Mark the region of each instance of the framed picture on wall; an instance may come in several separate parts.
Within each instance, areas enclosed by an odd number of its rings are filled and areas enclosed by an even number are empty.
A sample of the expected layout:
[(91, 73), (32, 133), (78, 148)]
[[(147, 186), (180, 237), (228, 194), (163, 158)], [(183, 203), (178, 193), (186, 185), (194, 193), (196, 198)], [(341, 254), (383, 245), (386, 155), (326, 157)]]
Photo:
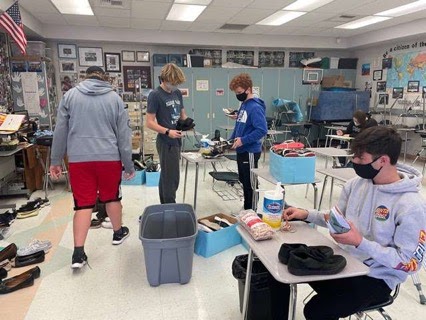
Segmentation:
[(77, 59), (77, 54), (76, 45), (72, 44), (58, 44), (58, 57), (61, 58), (73, 59)]
[(383, 74), (382, 70), (374, 70), (373, 73), (373, 81), (378, 81), (382, 80), (382, 76)]
[(136, 61), (141, 62), (149, 62), (150, 60), (150, 55), (149, 51), (137, 51), (136, 54)]
[(407, 92), (419, 92), (420, 88), (420, 81), (408, 81), (407, 90)]
[(105, 60), (105, 71), (108, 72), (121, 72), (121, 66), (120, 57), (120, 53), (106, 53), (104, 54)]
[(404, 88), (402, 87), (394, 87), (392, 91), (392, 98), (395, 99), (402, 99), (403, 97)]
[(76, 60), (61, 60), (59, 61), (60, 71), (62, 73), (77, 73), (77, 65)]
[(102, 67), (103, 65), (103, 61), (102, 48), (83, 47), (79, 47), (78, 49), (79, 55), (79, 65), (82, 66), (97, 66)]
[(125, 62), (135, 62), (135, 51), (129, 51), (123, 50), (122, 53), (122, 61)]
[(377, 83), (376, 92), (385, 92), (386, 90), (386, 81), (378, 81)]

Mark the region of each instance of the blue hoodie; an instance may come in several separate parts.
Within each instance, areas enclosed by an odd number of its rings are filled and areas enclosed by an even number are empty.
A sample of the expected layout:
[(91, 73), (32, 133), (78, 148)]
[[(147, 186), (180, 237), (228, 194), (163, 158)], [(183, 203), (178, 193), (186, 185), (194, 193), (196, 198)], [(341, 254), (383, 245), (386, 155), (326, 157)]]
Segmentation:
[[(391, 184), (376, 185), (369, 179), (364, 179), (357, 177), (348, 181), (343, 188), (338, 205), (347, 220), (352, 221), (363, 237), (359, 247), (338, 244), (370, 268), (368, 276), (384, 280), (392, 291), (400, 283), (404, 282), (408, 274), (412, 274), (421, 269), (426, 250), (426, 202), (419, 192), (422, 184), (422, 176), (419, 171), (408, 165), (398, 164), (397, 168), (401, 179)], [(324, 212), (310, 210), (307, 220), (325, 227)]]
[(262, 139), (267, 133), (267, 125), (265, 113), (265, 109), (266, 109), (264, 101), (258, 98), (253, 98), (247, 100), (242, 103), (239, 109), (235, 127), (230, 139), (232, 139), (240, 137), (243, 145), (236, 149), (237, 153), (249, 152), (250, 153), (261, 153)]
[(87, 79), (66, 93), (59, 104), (51, 153), (51, 165), (60, 165), (66, 153), (70, 162), (113, 161), (122, 161), (126, 172), (130, 173), (134, 171), (132, 160), (131, 137), (131, 130), (129, 126), (129, 119), (122, 100), (108, 82), (94, 79)]

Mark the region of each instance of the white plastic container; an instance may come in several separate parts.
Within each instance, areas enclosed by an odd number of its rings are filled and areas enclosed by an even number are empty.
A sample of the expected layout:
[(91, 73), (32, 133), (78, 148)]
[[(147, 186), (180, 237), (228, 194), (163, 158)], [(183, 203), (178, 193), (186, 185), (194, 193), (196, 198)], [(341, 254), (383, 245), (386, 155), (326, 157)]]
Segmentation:
[(283, 191), (284, 191), (281, 187), (281, 183), (278, 182), (276, 186), (275, 190), (266, 191), (264, 195), (263, 210), (263, 221), (275, 229), (279, 229), (281, 225), (282, 213), (284, 206)]
[(208, 135), (203, 135), (201, 139), (200, 140), (200, 153), (205, 154), (206, 154), (210, 153), (210, 149), (209, 145), (210, 139), (207, 138)]

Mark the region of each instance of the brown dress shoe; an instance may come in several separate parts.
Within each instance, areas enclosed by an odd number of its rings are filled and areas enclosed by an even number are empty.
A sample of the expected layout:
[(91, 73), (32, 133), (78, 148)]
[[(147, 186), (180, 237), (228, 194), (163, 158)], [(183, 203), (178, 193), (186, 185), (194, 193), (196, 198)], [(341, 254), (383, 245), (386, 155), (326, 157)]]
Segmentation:
[(19, 276), (4, 280), (5, 281), (0, 282), (0, 294), (6, 294), (27, 287), (32, 286), (34, 283), (34, 278), (32, 274), (26, 274), (21, 277)]
[(16, 257), (17, 253), (17, 247), (14, 242), (1, 251), (0, 252), (0, 262), (6, 260), (11, 260)]

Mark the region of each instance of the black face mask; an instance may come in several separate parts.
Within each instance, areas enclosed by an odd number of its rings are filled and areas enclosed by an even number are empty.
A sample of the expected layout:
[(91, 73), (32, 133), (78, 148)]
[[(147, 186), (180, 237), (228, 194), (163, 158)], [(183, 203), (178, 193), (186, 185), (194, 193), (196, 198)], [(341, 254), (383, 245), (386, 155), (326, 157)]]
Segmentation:
[(244, 102), (247, 98), (248, 94), (246, 92), (242, 92), (244, 93), (236, 94), (237, 101), (238, 100), (242, 102)]
[(376, 169), (371, 165), (381, 157), (375, 159), (371, 162), (367, 164), (357, 164), (353, 162), (352, 162), (354, 170), (359, 177), (366, 179), (373, 179), (380, 172), (381, 168), (380, 169)]

